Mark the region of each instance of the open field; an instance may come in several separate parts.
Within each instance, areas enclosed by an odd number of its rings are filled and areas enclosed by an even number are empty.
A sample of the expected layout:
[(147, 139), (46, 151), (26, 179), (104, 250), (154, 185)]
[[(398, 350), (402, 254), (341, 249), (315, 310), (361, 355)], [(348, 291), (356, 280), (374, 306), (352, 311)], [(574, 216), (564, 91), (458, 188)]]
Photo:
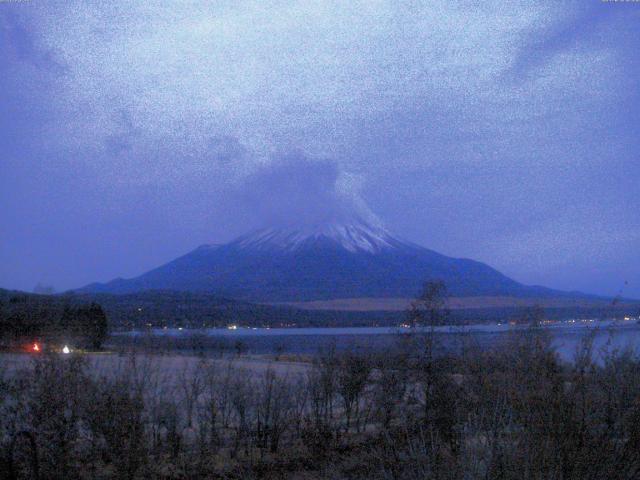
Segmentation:
[[(500, 296), (470, 296), (466, 297), (449, 297), (445, 305), (452, 310), (510, 308), (538, 307), (556, 309), (561, 308), (565, 309), (604, 308), (611, 306), (611, 299), (563, 297), (551, 298)], [(412, 298), (350, 298), (296, 302), (284, 302), (272, 304), (288, 306), (308, 310), (351, 311), (406, 311), (411, 304)], [(623, 303), (633, 305), (633, 301)]]
[[(272, 371), (281, 377), (290, 377), (306, 373), (311, 365), (307, 362), (280, 360), (276, 361), (272, 355), (248, 355), (224, 359), (189, 355), (176, 353), (172, 354), (135, 354), (135, 358), (128, 354), (120, 354), (111, 352), (78, 354), (87, 365), (94, 376), (113, 375), (131, 366), (133, 357), (139, 367), (163, 375), (166, 379), (175, 381), (178, 374), (185, 371), (192, 371), (198, 368), (214, 368), (222, 371), (232, 368), (240, 370), (247, 374), (257, 376), (262, 375), (268, 370)], [(39, 356), (29, 353), (0, 353), (0, 364), (5, 373), (10, 375), (25, 369), (33, 368)]]

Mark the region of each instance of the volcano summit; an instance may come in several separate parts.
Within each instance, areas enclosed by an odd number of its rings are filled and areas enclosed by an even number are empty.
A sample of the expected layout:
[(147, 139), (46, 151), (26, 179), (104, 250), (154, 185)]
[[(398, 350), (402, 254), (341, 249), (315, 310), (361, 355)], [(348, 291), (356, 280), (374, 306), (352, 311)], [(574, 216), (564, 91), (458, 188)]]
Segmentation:
[(226, 297), (256, 302), (302, 302), (354, 298), (407, 298), (415, 296), (425, 281), (438, 279), (445, 282), (450, 294), (457, 297), (492, 296), (501, 297), (559, 297), (570, 295), (541, 287), (526, 286), (511, 279), (485, 264), (473, 260), (448, 257), (415, 244), (395, 238), (384, 229), (359, 220), (350, 222), (313, 224), (258, 230), (222, 245), (204, 245), (177, 259), (132, 279), (117, 279), (104, 284), (92, 284), (84, 288), (83, 292), (129, 293), (151, 290), (167, 290), (215, 293)]

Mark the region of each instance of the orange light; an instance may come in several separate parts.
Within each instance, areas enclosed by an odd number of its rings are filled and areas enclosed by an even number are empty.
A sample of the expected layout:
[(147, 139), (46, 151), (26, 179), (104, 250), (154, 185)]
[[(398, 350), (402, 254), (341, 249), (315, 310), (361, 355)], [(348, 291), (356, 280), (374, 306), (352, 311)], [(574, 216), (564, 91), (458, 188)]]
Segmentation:
[(39, 347), (38, 343), (34, 343), (33, 346), (33, 351), (37, 352), (40, 351), (40, 345)]

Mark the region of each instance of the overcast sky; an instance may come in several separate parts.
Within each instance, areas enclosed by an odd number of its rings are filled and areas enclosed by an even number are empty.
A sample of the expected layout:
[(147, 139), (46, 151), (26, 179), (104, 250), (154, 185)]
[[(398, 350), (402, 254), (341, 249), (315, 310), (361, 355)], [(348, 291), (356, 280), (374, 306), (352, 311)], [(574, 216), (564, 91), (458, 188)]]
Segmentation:
[(32, 0), (0, 3), (0, 287), (31, 290), (38, 281), (61, 290), (93, 282), (137, 275), (203, 244), (224, 242), (250, 229), (287, 218), (308, 217), (347, 205), (383, 223), (392, 233), (445, 254), (481, 260), (522, 282), (589, 292), (640, 297), (640, 3), (578, 1), (347, 1), (217, 2)]

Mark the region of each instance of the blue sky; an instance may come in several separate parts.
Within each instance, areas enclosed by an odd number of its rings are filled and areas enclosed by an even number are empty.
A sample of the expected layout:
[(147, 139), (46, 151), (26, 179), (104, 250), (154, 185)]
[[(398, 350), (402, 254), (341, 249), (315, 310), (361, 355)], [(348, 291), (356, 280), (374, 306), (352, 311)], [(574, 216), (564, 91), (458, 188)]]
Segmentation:
[(352, 209), (376, 217), (397, 235), (449, 255), (482, 260), (522, 282), (598, 293), (640, 296), (640, 139), (640, 28), (640, 4), (596, 1), (288, 2), (91, 2), (33, 0), (0, 4), (0, 287), (30, 289), (40, 281), (60, 290), (142, 272), (205, 243), (220, 243), (265, 223)]

